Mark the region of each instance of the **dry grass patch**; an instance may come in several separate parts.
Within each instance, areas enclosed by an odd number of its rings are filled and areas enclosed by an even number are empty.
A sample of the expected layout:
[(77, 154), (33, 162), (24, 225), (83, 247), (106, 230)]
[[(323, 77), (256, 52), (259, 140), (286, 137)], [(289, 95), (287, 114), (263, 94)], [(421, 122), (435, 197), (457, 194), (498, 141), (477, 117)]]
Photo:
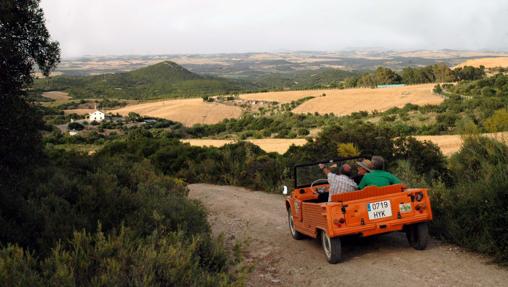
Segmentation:
[[(439, 146), (441, 150), (444, 154), (448, 156), (460, 150), (463, 140), (461, 135), (438, 135), (434, 136), (415, 136), (415, 138), (421, 141), (430, 141)], [(508, 132), (501, 132), (503, 133), (498, 133), (482, 134), (490, 138), (496, 139), (507, 144), (508, 144)]]
[(480, 67), (482, 64), (486, 68), (507, 67), (508, 67), (508, 57), (492, 57), (490, 58), (485, 58), (473, 59), (465, 61), (465, 62), (458, 65), (456, 66), (459, 67), (469, 66)]
[(308, 96), (312, 96), (316, 97), (333, 90), (299, 90), (297, 91), (290, 91), (268, 92), (256, 93), (244, 94), (240, 95), (240, 99), (251, 100), (267, 101), (271, 102), (288, 103)]
[[(269, 138), (265, 139), (256, 139), (246, 140), (258, 146), (262, 149), (267, 152), (276, 152), (282, 154), (288, 150), (291, 145), (301, 146), (308, 142), (304, 139), (284, 139)], [(198, 146), (203, 147), (207, 146), (218, 147), (224, 146), (223, 145), (235, 142), (236, 141), (230, 140), (202, 139), (186, 139), (181, 142), (188, 143), (193, 146)]]
[(71, 99), (67, 92), (55, 91), (49, 91), (51, 92), (46, 92), (42, 93), (42, 96), (56, 101), (65, 101)]
[(433, 104), (439, 104), (444, 100), (441, 96), (433, 94), (432, 90), (435, 84), (423, 84), (421, 85), (415, 85), (400, 87), (371, 89), (371, 88), (340, 89), (326, 90), (319, 90), (319, 94), (326, 93), (325, 97), (317, 97), (305, 102), (292, 111), (296, 113), (313, 113), (317, 112), (320, 114), (332, 113), (336, 115), (347, 115), (353, 112), (364, 111), (384, 111), (394, 107), (402, 107), (409, 103), (418, 105)]
[(241, 108), (233, 106), (215, 103), (208, 103), (199, 98), (193, 99), (183, 99), (149, 102), (127, 106), (116, 110), (111, 110), (112, 113), (118, 113), (124, 116), (131, 112), (137, 113), (143, 116), (162, 118), (168, 119), (174, 121), (180, 122), (186, 126), (191, 126), (195, 124), (214, 124), (228, 118), (237, 118), (241, 116), (242, 112)]

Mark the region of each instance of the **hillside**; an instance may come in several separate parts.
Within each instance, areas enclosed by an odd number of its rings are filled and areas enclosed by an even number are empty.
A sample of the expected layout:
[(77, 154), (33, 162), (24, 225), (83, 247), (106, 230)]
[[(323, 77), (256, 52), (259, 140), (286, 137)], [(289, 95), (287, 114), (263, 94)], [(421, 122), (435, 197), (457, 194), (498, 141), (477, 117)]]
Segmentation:
[(493, 68), (504, 67), (504, 68), (508, 67), (508, 57), (488, 57), (490, 58), (485, 58), (471, 59), (464, 62), (456, 66), (459, 67), (469, 66), (478, 67), (483, 66), (488, 69)]
[(246, 100), (275, 101), (283, 103), (289, 103), (305, 97), (312, 96), (314, 98), (297, 107), (293, 112), (302, 113), (312, 113), (317, 112), (321, 114), (329, 113), (333, 113), (337, 115), (345, 115), (359, 111), (371, 111), (375, 110), (382, 111), (394, 107), (401, 107), (408, 103), (420, 105), (431, 104), (438, 104), (443, 101), (443, 97), (432, 94), (433, 84), (422, 84), (418, 85), (411, 85), (400, 87), (394, 87), (374, 89), (366, 88), (342, 89), (324, 89), (271, 92), (244, 94), (239, 97)]
[(360, 74), (358, 72), (354, 72), (333, 68), (321, 68), (316, 70), (306, 70), (293, 72), (260, 74), (247, 77), (246, 79), (258, 85), (270, 90), (287, 89), (305, 89), (338, 87), (343, 79)]
[(230, 93), (256, 88), (251, 84), (236, 80), (232, 80), (216, 77), (195, 74), (173, 62), (169, 61), (165, 61), (147, 67), (128, 72), (117, 73), (82, 77), (75, 77), (61, 76), (35, 81), (34, 90), (39, 91), (67, 91), (72, 98), (110, 98), (133, 99), (174, 98), (197, 97), (205, 95), (212, 95)]
[(144, 116), (154, 117), (167, 119), (179, 122), (187, 126), (191, 126), (195, 124), (214, 124), (228, 118), (238, 118), (242, 113), (242, 109), (236, 106), (205, 102), (200, 98), (195, 99), (182, 99), (159, 101), (143, 103), (141, 104), (131, 105), (111, 111), (113, 113), (118, 113), (122, 115), (127, 116), (130, 112), (134, 112)]

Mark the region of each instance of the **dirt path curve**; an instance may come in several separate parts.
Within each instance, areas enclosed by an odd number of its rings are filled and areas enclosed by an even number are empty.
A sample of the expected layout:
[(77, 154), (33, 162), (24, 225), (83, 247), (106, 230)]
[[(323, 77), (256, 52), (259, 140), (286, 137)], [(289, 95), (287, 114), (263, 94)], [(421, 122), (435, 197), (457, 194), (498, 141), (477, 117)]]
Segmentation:
[(419, 251), (410, 248), (403, 234), (397, 233), (343, 244), (344, 262), (334, 265), (328, 264), (317, 240), (308, 240), (296, 241), (291, 238), (287, 225), (286, 213), (282, 195), (271, 194), (253, 191), (238, 187), (201, 184), (189, 185), (190, 197), (201, 200), (209, 211), (209, 220), (216, 235), (224, 233), (226, 238), (249, 241), (247, 259), (256, 265), (249, 279), (248, 286), (418, 286), (508, 286), (508, 270), (489, 263), (489, 259), (436, 240), (431, 241), (427, 250)]

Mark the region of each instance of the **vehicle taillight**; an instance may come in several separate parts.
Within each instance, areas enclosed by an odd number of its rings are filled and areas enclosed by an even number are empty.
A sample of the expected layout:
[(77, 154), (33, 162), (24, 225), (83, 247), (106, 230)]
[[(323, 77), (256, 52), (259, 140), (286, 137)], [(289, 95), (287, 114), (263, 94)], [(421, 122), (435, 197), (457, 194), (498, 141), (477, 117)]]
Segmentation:
[(341, 227), (341, 225), (345, 223), (345, 219), (343, 218), (339, 218), (341, 219), (334, 219), (333, 222), (337, 227)]

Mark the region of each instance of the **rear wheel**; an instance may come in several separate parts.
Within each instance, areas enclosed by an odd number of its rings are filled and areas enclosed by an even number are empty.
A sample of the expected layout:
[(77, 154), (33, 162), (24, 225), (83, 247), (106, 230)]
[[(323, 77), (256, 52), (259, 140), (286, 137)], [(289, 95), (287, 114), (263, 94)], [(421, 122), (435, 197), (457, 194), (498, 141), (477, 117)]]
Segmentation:
[(341, 245), (341, 241), (339, 237), (330, 238), (325, 231), (321, 231), (321, 238), (323, 250), (327, 259), (328, 263), (335, 264), (342, 260), (342, 256)]
[(423, 223), (419, 223), (408, 226), (406, 233), (407, 238), (410, 245), (411, 246), (417, 250), (424, 250), (427, 246), (429, 238), (428, 227), (428, 223), (426, 222), (421, 222)]
[(288, 218), (289, 226), (292, 237), (296, 240), (300, 240), (304, 238), (304, 235), (296, 230), (295, 228), (294, 221), (290, 208), (288, 208)]

